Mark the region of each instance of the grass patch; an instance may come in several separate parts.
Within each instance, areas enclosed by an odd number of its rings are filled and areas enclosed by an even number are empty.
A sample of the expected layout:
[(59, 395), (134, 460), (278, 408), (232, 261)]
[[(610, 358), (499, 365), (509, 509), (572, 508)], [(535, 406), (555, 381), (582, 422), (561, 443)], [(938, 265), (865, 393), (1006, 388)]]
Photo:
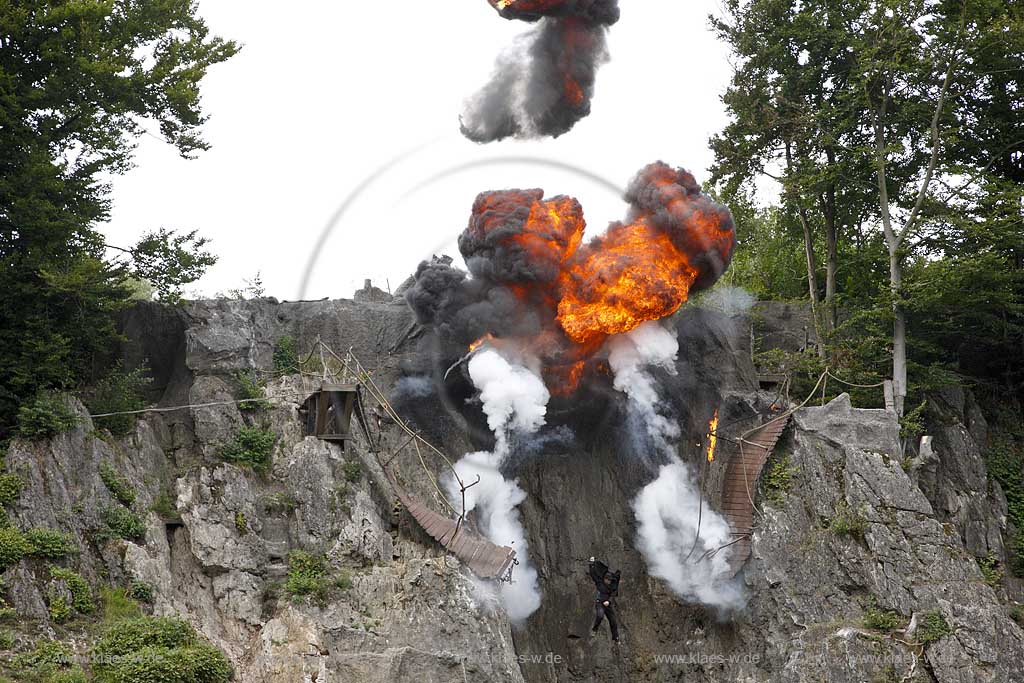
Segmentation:
[(129, 597), (141, 603), (152, 604), (154, 599), (153, 589), (151, 585), (135, 578), (131, 583), (127, 592)]
[(297, 509), (299, 504), (297, 500), (292, 494), (285, 492), (280, 492), (269, 495), (265, 500), (265, 508), (268, 514), (289, 515)]
[(129, 508), (136, 500), (136, 493), (125, 478), (121, 477), (113, 467), (108, 463), (104, 462), (99, 466), (100, 477), (106, 487), (117, 501)]
[(241, 466), (248, 467), (259, 473), (264, 473), (269, 469), (271, 456), (277, 437), (272, 430), (256, 427), (243, 427), (238, 433), (233, 441), (222, 447), (219, 452), (220, 457), (225, 460)]
[(75, 654), (69, 646), (58, 641), (44, 639), (36, 642), (35, 646), (32, 650), (16, 655), (10, 662), (14, 672), (18, 674), (18, 682), (23, 683), (48, 683), (56, 675), (74, 669), (69, 664)]
[(343, 475), (345, 479), (348, 483), (356, 483), (361, 479), (363, 472), (363, 467), (361, 463), (357, 461), (346, 461), (342, 467)]
[(324, 598), (329, 584), (328, 570), (329, 566), (325, 557), (321, 555), (316, 555), (303, 551), (292, 551), (288, 557), (288, 575), (285, 585), (285, 591), (293, 597), (299, 597), (313, 595), (319, 598)]
[(866, 609), (863, 619), (863, 626), (866, 628), (886, 632), (890, 632), (904, 625), (906, 620), (896, 611), (883, 609), (873, 604)]
[(144, 615), (139, 604), (131, 593), (131, 589), (125, 589), (109, 587), (100, 587), (99, 592), (103, 624), (112, 624), (127, 620), (140, 618)]
[(294, 600), (308, 596), (321, 603), (326, 601), (332, 589), (349, 590), (352, 586), (352, 578), (350, 572), (342, 571), (334, 575), (325, 555), (293, 550), (288, 557), (288, 575), (283, 587), (284, 591)]
[(838, 536), (848, 536), (862, 541), (870, 525), (866, 518), (858, 511), (851, 508), (844, 502), (836, 508), (836, 514), (830, 522), (829, 529)]

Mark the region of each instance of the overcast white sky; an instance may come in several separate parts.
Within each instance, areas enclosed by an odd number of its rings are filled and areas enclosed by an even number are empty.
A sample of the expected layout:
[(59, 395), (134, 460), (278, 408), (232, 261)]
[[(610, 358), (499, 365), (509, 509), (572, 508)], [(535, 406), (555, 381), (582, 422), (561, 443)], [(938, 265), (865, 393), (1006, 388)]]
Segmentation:
[[(571, 194), (583, 203), (591, 235), (624, 214), (625, 205), (612, 191), (576, 173), (523, 162), (501, 161), (502, 156), (553, 159), (586, 169), (623, 186), (642, 165), (658, 159), (691, 169), (702, 183), (712, 159), (706, 141), (727, 123), (721, 99), (730, 75), (726, 49), (708, 28), (707, 15), (719, 9), (714, 1), (622, 0), (622, 20), (610, 30), (611, 61), (599, 71), (592, 114), (559, 140), (509, 141), (480, 146), (461, 138), (457, 127), (463, 101), (487, 80), (497, 53), (528, 26), (499, 18), (485, 0), (337, 2), (232, 2), (204, 0), (199, 8), (214, 32), (244, 44), (240, 54), (211, 71), (203, 85), (203, 106), (210, 119), (203, 130), (213, 149), (188, 162), (155, 137), (142, 136), (137, 153), (137, 168), (113, 181), (114, 214), (105, 231), (113, 244), (131, 244), (142, 232), (160, 227), (199, 230), (221, 259), (192, 292), (209, 295), (237, 287), (260, 271), (268, 294), (284, 299), (298, 297), (304, 269), (319, 235), (344, 199), (375, 170), (400, 155), (413, 152), (370, 184), (336, 225), (313, 272), (306, 298), (347, 297), (368, 278), (394, 289), (425, 256), (445, 250), (454, 254), (454, 240), (465, 226), (474, 197), (479, 191), (512, 187), (543, 187), (548, 195)], [(489, 158), (495, 162), (431, 180), (446, 170)]]

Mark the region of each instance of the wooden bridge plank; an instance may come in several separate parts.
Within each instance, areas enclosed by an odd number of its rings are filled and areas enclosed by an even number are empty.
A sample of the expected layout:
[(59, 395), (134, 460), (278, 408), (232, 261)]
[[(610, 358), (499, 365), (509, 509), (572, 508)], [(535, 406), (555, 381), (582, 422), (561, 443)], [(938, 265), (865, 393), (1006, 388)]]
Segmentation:
[(739, 450), (728, 461), (722, 486), (721, 501), (722, 512), (734, 533), (742, 537), (731, 548), (729, 560), (733, 574), (737, 573), (749, 557), (751, 550), (750, 534), (753, 528), (753, 497), (764, 466), (774, 449), (789, 420), (788, 416), (769, 421), (747, 436), (740, 445)]

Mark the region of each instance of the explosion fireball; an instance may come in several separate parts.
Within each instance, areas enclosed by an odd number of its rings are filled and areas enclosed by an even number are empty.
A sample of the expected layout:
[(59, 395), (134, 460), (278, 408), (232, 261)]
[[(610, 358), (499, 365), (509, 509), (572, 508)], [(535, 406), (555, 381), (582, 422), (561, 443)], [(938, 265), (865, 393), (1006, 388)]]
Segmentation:
[(584, 244), (585, 221), (579, 201), (562, 195), (545, 200), (543, 189), (484, 192), (476, 198), (468, 225), (458, 242), (470, 274), (452, 267), (449, 260), (439, 259), (419, 265), (415, 284), (405, 295), (421, 324), (437, 329), (453, 354), (463, 355), (467, 348), (485, 338), (493, 345), (508, 343), (540, 359), (544, 380), (552, 394), (565, 395), (574, 392), (585, 372), (597, 364), (599, 352), (608, 336), (631, 331), (646, 321), (661, 319), (674, 313), (692, 294), (713, 284), (729, 264), (735, 244), (734, 227), (730, 212), (703, 193), (690, 172), (657, 162), (644, 168), (632, 181), (624, 197), (631, 207), (626, 220), (612, 223), (603, 234)]

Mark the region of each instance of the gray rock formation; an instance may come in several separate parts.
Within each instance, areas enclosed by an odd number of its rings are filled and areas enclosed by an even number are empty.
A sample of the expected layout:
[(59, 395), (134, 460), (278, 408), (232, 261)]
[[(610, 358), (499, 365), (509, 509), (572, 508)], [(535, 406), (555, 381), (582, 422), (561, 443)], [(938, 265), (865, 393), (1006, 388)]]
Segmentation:
[[(511, 625), (486, 587), (432, 542), (405, 513), (395, 515), (395, 492), (361, 434), (346, 449), (303, 435), (298, 410), (317, 378), (273, 375), (274, 346), (287, 335), (305, 356), (318, 338), (343, 355), (350, 347), (387, 390), (405, 373), (436, 371), (430, 339), (417, 328), (403, 302), (373, 295), (360, 302), (205, 301), (175, 311), (146, 303), (125, 314), (126, 362), (149, 359), (159, 406), (227, 402), (235, 398), (239, 371), (266, 378), (269, 407), (244, 411), (229, 403), (149, 415), (123, 440), (97, 433), (87, 416), (76, 430), (45, 443), (13, 443), (5, 462), (27, 482), (10, 518), (21, 528), (44, 526), (68, 531), (83, 549), (71, 564), (95, 585), (137, 579), (153, 585), (156, 614), (181, 614), (232, 658), (241, 681), (260, 683), (359, 681), (850, 681), (1024, 681), (1024, 635), (981, 574), (974, 557), (1001, 554), (1006, 502), (988, 481), (979, 445), (984, 443), (984, 420), (968, 396), (954, 393), (935, 399), (944, 419), (929, 428), (933, 439), (913, 460), (901, 461), (898, 424), (886, 411), (855, 409), (844, 395), (825, 406), (799, 410), (772, 460), (774, 488), (760, 496), (751, 557), (739, 575), (748, 596), (747, 608), (727, 615), (681, 601), (648, 572), (635, 544), (632, 498), (654, 476), (651, 463), (638, 455), (621, 398), (602, 377), (572, 401), (552, 401), (545, 438), (523, 450), (506, 471), (530, 494), (520, 509), (544, 595), (543, 605), (523, 624)], [(681, 345), (677, 376), (659, 375), (667, 405), (683, 429), (680, 454), (697, 472), (704, 453), (697, 447), (712, 409), (720, 408), (724, 436), (750, 422), (773, 397), (759, 394), (750, 351), (750, 320), (689, 308), (674, 319)], [(491, 444), (458, 371), (441, 394), (396, 399), (417, 427), (454, 457)], [(621, 602), (624, 643), (613, 650), (605, 632), (588, 641), (593, 589), (583, 572), (589, 555), (600, 555), (624, 573)], [(133, 509), (146, 524), (144, 542), (104, 538), (103, 508), (118, 505), (99, 477), (101, 463), (114, 465), (138, 495)], [(339, 584), (327, 600), (291, 599), (284, 592), (290, 552), (322, 553)], [(245, 425), (264, 427), (278, 435), (269, 469), (263, 476), (220, 460), (219, 450)], [(4, 572), (9, 597), (21, 615), (48, 629), (47, 594), (32, 559)], [(440, 509), (438, 496), (414, 457), (395, 460), (393, 474), (410, 493)], [(717, 462), (705, 467), (706, 501), (717, 506), (724, 465), (736, 450), (723, 441)], [(799, 314), (762, 310), (757, 314), (786, 330), (778, 346), (799, 347)], [(404, 439), (386, 417), (374, 415), (385, 453)], [(892, 632), (869, 628), (868, 611), (890, 610), (899, 624)], [(950, 628), (925, 646), (917, 642), (938, 616)], [(173, 501), (174, 514), (150, 512), (161, 494)], [(442, 463), (429, 461), (434, 477), (443, 474)]]

